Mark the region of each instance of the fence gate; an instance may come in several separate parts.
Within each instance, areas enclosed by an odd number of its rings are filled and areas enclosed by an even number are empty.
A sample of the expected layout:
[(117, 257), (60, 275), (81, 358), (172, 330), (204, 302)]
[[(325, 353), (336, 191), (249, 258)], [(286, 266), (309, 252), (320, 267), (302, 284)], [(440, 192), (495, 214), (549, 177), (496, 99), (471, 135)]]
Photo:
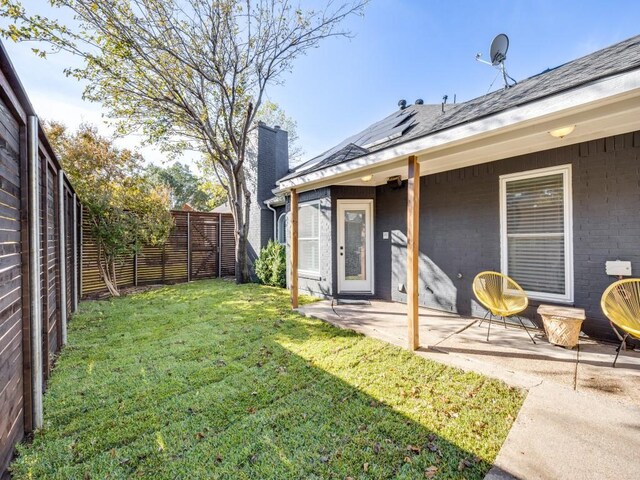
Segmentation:
[(189, 213), (190, 251), (190, 279), (198, 279), (215, 277), (219, 275), (220, 217), (206, 216), (200, 215), (196, 213)]

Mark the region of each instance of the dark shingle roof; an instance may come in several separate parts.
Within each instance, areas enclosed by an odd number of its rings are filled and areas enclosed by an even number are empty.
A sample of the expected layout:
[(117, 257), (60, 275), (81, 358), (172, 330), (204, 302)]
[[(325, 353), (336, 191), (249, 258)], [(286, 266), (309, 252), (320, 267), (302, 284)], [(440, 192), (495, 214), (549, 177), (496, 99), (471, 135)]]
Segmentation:
[(607, 77), (635, 69), (640, 68), (640, 35), (616, 44), (526, 79), (507, 89), (501, 89), (465, 102), (453, 105), (447, 105), (443, 114), (441, 105), (412, 105), (403, 110), (397, 111), (354, 136), (350, 137), (326, 152), (298, 166), (282, 180), (293, 178), (356, 158), (360, 156), (417, 138), (427, 136), (438, 131), (486, 117), (514, 107), (538, 100)]

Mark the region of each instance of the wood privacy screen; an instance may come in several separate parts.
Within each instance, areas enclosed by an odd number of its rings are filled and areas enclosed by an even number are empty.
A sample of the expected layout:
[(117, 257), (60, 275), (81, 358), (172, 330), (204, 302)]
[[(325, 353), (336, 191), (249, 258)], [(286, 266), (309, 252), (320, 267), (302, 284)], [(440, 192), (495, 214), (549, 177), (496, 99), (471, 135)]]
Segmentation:
[[(49, 143), (3, 46), (0, 41), (0, 479), (4, 477), (16, 445), (25, 434), (43, 426), (42, 397), (55, 356), (65, 342), (67, 321), (76, 308), (80, 292), (86, 294), (104, 288), (91, 261), (96, 255), (95, 246), (88, 240), (84, 246), (85, 259), (82, 263), (78, 260), (82, 251), (82, 208)], [(123, 263), (120, 274), (120, 284), (168, 283), (234, 274), (235, 264), (233, 221), (230, 215), (189, 212), (174, 212), (176, 225), (167, 244), (159, 248), (145, 248), (137, 258)]]
[[(157, 247), (145, 246), (139, 254), (134, 257), (122, 258), (117, 268), (117, 282), (120, 287), (178, 283), (192, 280), (235, 275), (235, 255), (234, 224), (231, 214), (225, 214), (198, 212), (172, 211), (175, 225), (166, 244)], [(82, 257), (82, 296), (89, 296), (106, 291), (106, 287), (101, 278), (98, 265), (98, 249), (91, 236), (86, 217), (83, 217)]]
[(75, 265), (79, 246), (76, 222), (80, 209), (75, 194), (40, 127), (39, 123), (4, 49), (0, 43), (0, 478), (12, 458), (14, 445), (23, 438), (24, 434), (42, 426), (42, 396), (53, 360), (63, 344), (67, 320), (77, 305), (78, 270)]

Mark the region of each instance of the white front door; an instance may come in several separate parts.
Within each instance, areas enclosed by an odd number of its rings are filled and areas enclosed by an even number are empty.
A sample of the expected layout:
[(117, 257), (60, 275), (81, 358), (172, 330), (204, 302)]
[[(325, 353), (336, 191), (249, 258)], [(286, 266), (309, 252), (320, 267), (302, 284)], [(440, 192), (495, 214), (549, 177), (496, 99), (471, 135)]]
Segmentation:
[(373, 293), (373, 204), (373, 200), (337, 200), (337, 227), (338, 293)]

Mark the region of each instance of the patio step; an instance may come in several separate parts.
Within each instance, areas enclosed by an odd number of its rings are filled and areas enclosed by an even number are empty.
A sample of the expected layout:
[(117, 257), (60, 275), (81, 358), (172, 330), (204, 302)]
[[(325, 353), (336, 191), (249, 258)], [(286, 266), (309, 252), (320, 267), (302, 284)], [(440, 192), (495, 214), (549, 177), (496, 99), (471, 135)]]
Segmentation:
[(371, 304), (372, 303), (368, 300), (358, 299), (341, 299), (339, 298), (334, 300), (335, 304), (340, 305), (357, 305), (370, 306)]

